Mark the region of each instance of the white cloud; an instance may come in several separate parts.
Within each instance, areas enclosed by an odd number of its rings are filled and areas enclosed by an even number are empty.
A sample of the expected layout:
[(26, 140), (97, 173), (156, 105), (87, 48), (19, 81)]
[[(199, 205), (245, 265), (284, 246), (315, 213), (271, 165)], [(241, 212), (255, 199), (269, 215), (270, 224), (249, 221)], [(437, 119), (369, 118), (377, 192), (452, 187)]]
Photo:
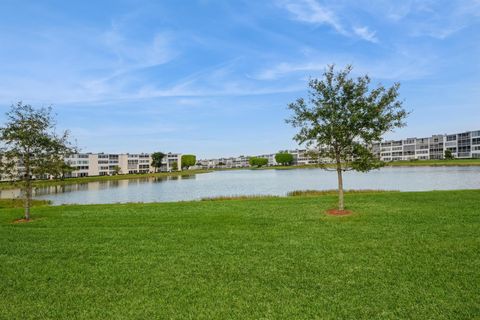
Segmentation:
[(121, 66), (129, 68), (136, 68), (149, 67), (163, 64), (171, 60), (176, 54), (171, 45), (172, 43), (171, 36), (167, 33), (158, 33), (154, 35), (151, 41), (141, 41), (126, 38), (120, 31), (118, 27), (112, 25), (112, 29), (104, 33), (102, 37), (107, 48), (113, 52), (117, 56), (118, 62)]
[(378, 38), (376, 37), (376, 33), (375, 31), (371, 31), (365, 26), (361, 27), (354, 27), (353, 29), (354, 33), (360, 37), (365, 40), (373, 43), (377, 43), (378, 42)]
[(400, 81), (420, 79), (431, 74), (438, 63), (438, 56), (428, 46), (416, 47), (418, 46), (398, 45), (393, 49), (394, 53), (379, 59), (366, 56), (352, 55), (348, 53), (344, 53), (326, 54), (319, 51), (312, 53), (308, 56), (292, 61), (285, 61), (272, 65), (261, 70), (255, 75), (256, 79), (269, 81), (283, 79), (304, 82), (305, 77), (311, 77), (319, 76), (325, 69), (328, 65), (333, 63), (339, 68), (349, 64), (354, 65), (353, 74), (358, 75), (368, 74), (372, 77), (376, 79)]
[(376, 32), (369, 30), (367, 26), (359, 27), (350, 27), (348, 22), (342, 21), (335, 12), (335, 11), (325, 5), (320, 4), (317, 0), (284, 0), (277, 3), (282, 7), (289, 11), (293, 15), (296, 20), (307, 23), (321, 25), (327, 25), (333, 28), (337, 32), (345, 36), (357, 36), (364, 40), (375, 43), (378, 43), (378, 38), (375, 36)]
[(263, 80), (274, 80), (287, 75), (298, 72), (312, 72), (323, 71), (329, 62), (319, 62), (317, 59), (315, 62), (291, 63), (282, 62), (270, 68), (265, 69), (259, 72), (255, 77), (256, 79)]
[(288, 0), (280, 2), (280, 5), (292, 13), (297, 20), (308, 23), (319, 24), (323, 24), (328, 25), (332, 27), (338, 32), (342, 34), (346, 34), (346, 32), (338, 20), (334, 12), (330, 10), (324, 6), (320, 5), (317, 1), (313, 0), (305, 0), (295, 1)]

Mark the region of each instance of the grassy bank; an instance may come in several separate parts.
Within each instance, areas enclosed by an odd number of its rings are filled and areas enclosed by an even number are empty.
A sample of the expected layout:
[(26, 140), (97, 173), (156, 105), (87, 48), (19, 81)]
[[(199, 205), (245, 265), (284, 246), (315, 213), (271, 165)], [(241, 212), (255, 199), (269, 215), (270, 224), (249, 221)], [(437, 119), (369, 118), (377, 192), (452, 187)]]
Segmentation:
[[(480, 159), (455, 159), (451, 160), (425, 160), (403, 161), (394, 161), (386, 163), (386, 167), (413, 166), (417, 166), (421, 167), (426, 166), (480, 166)], [(233, 168), (213, 169), (218, 171), (231, 170), (266, 170), (273, 169), (278, 170), (301, 169), (306, 169), (321, 168), (317, 165), (310, 165), (286, 166), (280, 165), (278, 166), (268, 166), (256, 168), (256, 167), (237, 168)], [(331, 165), (332, 169), (335, 165)]]
[[(210, 170), (184, 170), (186, 171), (170, 172), (153, 173), (141, 174), (127, 174), (108, 176), (94, 176), (75, 178), (70, 178), (62, 180), (38, 180), (33, 182), (34, 187), (40, 187), (57, 186), (73, 184), (93, 182), (97, 182), (115, 180), (137, 179), (148, 178), (163, 178), (196, 174), (211, 172)], [(5, 190), (17, 188), (14, 184), (7, 182), (0, 182), (0, 190)]]
[(386, 166), (480, 166), (480, 159), (455, 159), (451, 160), (426, 160), (404, 161), (399, 161), (389, 162)]
[(21, 209), (0, 209), (0, 319), (72, 318), (81, 319), (135, 319), (158, 318), (185, 319), (314, 319), (380, 319), (472, 319), (480, 317), (480, 209), (480, 190), (415, 193), (354, 193), (346, 195), (347, 207), (356, 213), (345, 217), (326, 216), (323, 212), (337, 203), (335, 196), (277, 198), (149, 204), (38, 207), (33, 210), (34, 222), (13, 225), (11, 221), (22, 216)]
[[(24, 204), (22, 199), (0, 199), (0, 209), (13, 208), (23, 208)], [(52, 203), (48, 200), (31, 200), (31, 206), (34, 207), (50, 205)]]

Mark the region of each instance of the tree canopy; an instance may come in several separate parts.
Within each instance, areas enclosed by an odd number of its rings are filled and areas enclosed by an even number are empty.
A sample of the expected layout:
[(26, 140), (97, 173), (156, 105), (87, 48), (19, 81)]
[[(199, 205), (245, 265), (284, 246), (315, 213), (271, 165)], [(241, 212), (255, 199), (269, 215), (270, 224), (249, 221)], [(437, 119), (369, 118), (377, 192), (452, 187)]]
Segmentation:
[(196, 163), (196, 156), (191, 154), (186, 154), (181, 156), (181, 164), (183, 168), (187, 168), (195, 165)]
[(259, 167), (264, 166), (268, 164), (268, 159), (260, 157), (251, 157), (250, 156), (249, 161), (250, 166), (254, 166)]
[(275, 161), (280, 164), (285, 165), (290, 165), (293, 163), (294, 159), (293, 155), (287, 152), (280, 152), (275, 155)]
[(29, 105), (19, 102), (11, 106), (10, 111), (6, 113), (7, 120), (4, 126), (0, 128), (0, 139), (2, 143), (0, 165), (0, 172), (3, 178), (10, 179), (19, 185), (24, 197), (25, 219), (30, 219), (30, 207), (32, 195), (32, 179), (45, 177), (49, 175), (57, 176), (62, 172), (71, 170), (70, 166), (65, 164), (65, 158), (76, 151), (69, 141), (69, 134), (68, 130), (58, 135), (55, 131), (55, 122), (51, 108), (42, 108), (36, 109)]
[(451, 150), (447, 149), (446, 149), (444, 153), (444, 159), (449, 160), (450, 160), (454, 159), (454, 156)]
[(151, 154), (152, 161), (151, 166), (153, 166), (157, 172), (161, 168), (163, 159), (166, 155), (162, 152), (155, 152)]
[(408, 114), (403, 108), (403, 103), (399, 99), (399, 82), (388, 88), (380, 84), (374, 88), (370, 88), (371, 78), (366, 75), (355, 78), (349, 77), (353, 67), (348, 66), (343, 70), (336, 72), (332, 64), (325, 71), (322, 79), (310, 79), (309, 84), (309, 95), (307, 99), (300, 98), (287, 106), (294, 113), (286, 122), (299, 129), (298, 133), (294, 136), (294, 140), (317, 150), (320, 164), (325, 169), (330, 169), (332, 162), (338, 175), (339, 193), (339, 209), (344, 210), (343, 197), (343, 183), (342, 172), (349, 170), (355, 170), (365, 172), (383, 165), (381, 161), (372, 153), (371, 147), (373, 143), (381, 141), (383, 135), (392, 130), (405, 125), (405, 119)]

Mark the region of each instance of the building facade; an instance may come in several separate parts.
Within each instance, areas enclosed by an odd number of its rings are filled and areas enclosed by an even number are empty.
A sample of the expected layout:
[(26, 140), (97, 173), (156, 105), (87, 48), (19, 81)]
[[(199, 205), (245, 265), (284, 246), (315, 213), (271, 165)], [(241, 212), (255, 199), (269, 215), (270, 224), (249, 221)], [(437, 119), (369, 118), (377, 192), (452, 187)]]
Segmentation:
[[(86, 153), (77, 153), (65, 159), (66, 163), (73, 167), (74, 171), (66, 176), (69, 177), (75, 177), (96, 176), (120, 174), (130, 174), (153, 173), (156, 169), (151, 165), (152, 161), (151, 155), (146, 153), (136, 154), (132, 154), (128, 153), (124, 154), (87, 153)], [(181, 154), (175, 153), (167, 153), (162, 161), (162, 167), (159, 169), (166, 172), (170, 171), (181, 170)]]
[[(385, 141), (378, 143), (372, 145), (373, 152), (383, 161), (427, 160), (434, 159), (444, 159), (446, 150), (451, 151), (454, 158), (464, 159), (469, 158), (480, 158), (480, 130), (454, 134), (434, 135), (430, 137), (420, 138), (409, 138), (402, 140), (395, 140)], [(222, 158), (201, 160), (197, 161), (196, 168), (210, 169), (217, 168), (236, 168), (249, 167), (249, 160), (250, 156), (240, 156), (238, 157)], [(314, 165), (319, 163), (319, 159), (312, 155), (312, 150), (306, 149), (296, 149), (285, 151), (293, 155), (293, 165)], [(254, 156), (256, 157), (267, 158), (269, 167), (278, 165), (275, 159), (276, 153)], [(329, 162), (329, 159), (321, 159), (321, 162)]]
[(381, 142), (373, 145), (373, 152), (383, 161), (393, 161), (416, 160), (444, 159), (446, 150), (451, 151), (453, 157), (461, 159), (474, 158), (480, 158), (480, 130), (476, 131), (471, 131), (453, 134), (435, 135), (424, 138), (410, 138), (403, 140), (394, 140)]

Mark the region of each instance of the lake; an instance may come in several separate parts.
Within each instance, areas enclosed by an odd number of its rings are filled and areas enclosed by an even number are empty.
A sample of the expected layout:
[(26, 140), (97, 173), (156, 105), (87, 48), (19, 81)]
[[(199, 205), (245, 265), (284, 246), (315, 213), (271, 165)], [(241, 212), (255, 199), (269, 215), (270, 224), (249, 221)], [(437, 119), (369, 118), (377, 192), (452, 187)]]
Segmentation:
[[(185, 176), (162, 178), (149, 178), (82, 183), (64, 186), (41, 188), (36, 189), (34, 199), (49, 199), (55, 204), (87, 204), (110, 203), (139, 202), (159, 202), (196, 200), (207, 197), (245, 195), (276, 195), (283, 196), (290, 191), (311, 189), (320, 190), (333, 189), (337, 187), (336, 173), (317, 169), (303, 169), (275, 170), (241, 170), (221, 171)], [(456, 189), (480, 189), (480, 165), (469, 167), (388, 167), (366, 173), (348, 172), (344, 175), (344, 189), (375, 189), (409, 191), (445, 190)], [(0, 198), (10, 198), (19, 196), (19, 190), (2, 190), (0, 194)]]

